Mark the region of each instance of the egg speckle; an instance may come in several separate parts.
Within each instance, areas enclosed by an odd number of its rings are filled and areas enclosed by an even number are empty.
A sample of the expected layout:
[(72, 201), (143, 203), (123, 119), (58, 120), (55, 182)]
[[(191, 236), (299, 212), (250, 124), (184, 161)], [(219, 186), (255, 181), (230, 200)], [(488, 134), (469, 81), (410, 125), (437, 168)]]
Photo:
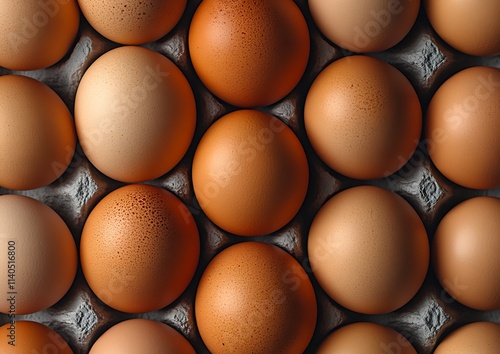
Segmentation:
[(317, 312), (315, 294), (311, 283), (303, 268), (291, 255), (274, 245), (256, 242), (242, 242), (223, 250), (209, 263), (202, 276), (197, 290), (194, 307), (197, 324), (203, 340), (211, 353), (302, 353), (311, 339), (316, 324)]
[(196, 223), (185, 205), (173, 194), (158, 187), (143, 185), (129, 185), (113, 191), (97, 204), (87, 219), (82, 234), (80, 250), (82, 269), (87, 282), (96, 295), (107, 305), (124, 312), (136, 313), (153, 311), (165, 307), (173, 301), (185, 290), (192, 278), (197, 267), (200, 250), (200, 243)]
[(365, 56), (351, 56), (337, 60), (324, 69), (315, 80), (308, 92), (305, 104), (304, 121), (308, 137), (316, 153), (332, 169), (348, 177), (359, 179), (372, 179), (386, 177), (400, 169), (410, 159), (418, 144), (422, 126), (422, 112), (417, 94), (410, 83), (402, 73), (392, 66), (380, 60)]
[(147, 1), (131, 0), (111, 0), (107, 1), (95, 0), (78, 0), (82, 12), (91, 25), (95, 29), (101, 34), (111, 40), (122, 44), (131, 45), (139, 45), (154, 41), (159, 39), (168, 33), (177, 23), (181, 17), (186, 6), (187, 0), (151, 0)]
[(495, 353), (500, 347), (500, 324), (489, 322), (475, 322), (463, 326), (453, 331), (444, 338), (439, 344), (433, 354), (450, 354), (461, 353), (474, 354)]
[(217, 96), (228, 103), (242, 107), (266, 106), (275, 102), (287, 95), (298, 83), (304, 72), (309, 58), (310, 44), (308, 27), (300, 10), (292, 0), (258, 0), (254, 1), (234, 0), (205, 0), (200, 4), (193, 17), (189, 32), (189, 49), (195, 71), (208, 89)]

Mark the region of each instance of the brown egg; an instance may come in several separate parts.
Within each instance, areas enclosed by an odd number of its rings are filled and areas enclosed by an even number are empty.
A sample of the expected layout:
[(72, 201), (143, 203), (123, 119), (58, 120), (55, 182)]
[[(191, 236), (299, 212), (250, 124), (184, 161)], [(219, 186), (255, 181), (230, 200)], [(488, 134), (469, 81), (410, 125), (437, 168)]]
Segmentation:
[(96, 0), (78, 0), (82, 12), (92, 27), (102, 35), (111, 40), (122, 44), (137, 45), (157, 40), (165, 35), (177, 24), (183, 13), (186, 6), (187, 0), (151, 0), (147, 1), (133, 0), (110, 0), (106, 1)]
[(458, 353), (463, 354), (475, 354), (496, 353), (500, 347), (500, 324), (489, 322), (476, 322), (463, 326), (452, 332), (439, 344), (433, 354), (454, 354)]
[(455, 299), (465, 305), (478, 310), (500, 310), (500, 260), (498, 256), (500, 252), (500, 239), (497, 234), (500, 229), (500, 199), (492, 197), (475, 197), (459, 204), (446, 214), (439, 224), (433, 242), (433, 261), (436, 274), (444, 289)]
[(29, 197), (8, 194), (0, 196), (0, 244), (5, 271), (0, 272), (0, 291), (3, 295), (0, 299), (0, 312), (8, 314), (30, 314), (49, 308), (60, 300), (70, 288), (74, 280), (77, 269), (77, 251), (74, 239), (69, 229), (57, 213), (45, 204)]
[(437, 168), (450, 180), (465, 187), (480, 189), (488, 189), (500, 186), (500, 119), (500, 69), (488, 67), (472, 67), (457, 73), (447, 80), (435, 93), (429, 105), (426, 120), (426, 142), (431, 159)]
[(171, 61), (159, 53), (141, 47), (129, 46), (117, 48), (106, 53), (96, 60), (84, 74), (77, 91), (75, 105), (75, 119), (78, 136), (84, 152), (94, 166), (108, 177), (125, 182), (140, 182), (158, 178), (172, 169), (183, 157), (192, 141), (196, 123), (196, 106), (194, 96), (190, 86), (183, 74)]
[(0, 66), (15, 70), (33, 70), (48, 67), (56, 63), (67, 54), (76, 37), (79, 27), (80, 14), (76, 0), (46, 0), (40, 1), (26, 0), (8, 1), (2, 3), (2, 10), (0, 14)]
[(404, 336), (391, 328), (378, 324), (366, 322), (360, 322), (344, 326), (330, 334), (322, 343), (316, 353), (317, 354), (373, 354), (388, 353), (411, 354), (417, 354), (416, 350)]
[(442, 0), (438, 1), (424, 0), (425, 9), (429, 20), (439, 36), (450, 45), (463, 53), (480, 56), (491, 56), (500, 54), (500, 22), (497, 17), (500, 12), (500, 2), (497, 0), (484, 0), (479, 3), (473, 0)]
[(419, 100), (413, 87), (403, 74), (392, 66), (380, 60), (365, 56), (350, 56), (335, 61), (320, 73), (313, 83), (306, 98), (304, 117), (307, 134), (314, 149), (321, 159), (332, 169), (348, 177), (359, 179), (372, 179), (385, 177), (397, 171), (410, 159), (418, 144), (421, 133), (422, 115)]
[(301, 266), (290, 254), (274, 245), (256, 242), (242, 242), (223, 250), (209, 263), (202, 276), (197, 290), (194, 307), (197, 324), (201, 337), (211, 353), (288, 353), (302, 353), (310, 341), (315, 328), (317, 313), (315, 293), (307, 274)]
[(189, 32), (189, 50), (194, 68), (201, 80), (210, 91), (223, 100), (236, 106), (245, 107), (267, 106), (283, 98), (297, 85), (305, 70), (309, 58), (310, 44), (308, 27), (300, 10), (292, 0), (258, 0), (254, 1), (236, 0), (204, 0), (199, 6), (193, 17)]
[(420, 0), (382, 0), (378, 1), (364, 0), (308, 0), (309, 8), (316, 24), (324, 35), (333, 42), (343, 48), (355, 52), (374, 52), (386, 50), (400, 42), (409, 32), (416, 20), (420, 6)]
[(291, 129), (278, 119), (269, 114), (253, 110), (243, 110), (233, 112), (217, 120), (207, 131), (200, 141), (194, 156), (192, 174), (194, 191), (202, 209), (213, 222), (222, 228), (237, 235), (252, 236), (269, 234), (286, 225), (297, 213), (303, 202), (308, 188), (309, 172), (305, 153), (300, 142)]
[(181, 295), (191, 281), (197, 266), (200, 252), (200, 244), (197, 226), (189, 210), (174, 194), (161, 188), (148, 185), (128, 185), (112, 192), (103, 198), (95, 207), (86, 221), (82, 233), (80, 251), (82, 269), (89, 286), (101, 301), (117, 310), (130, 313), (142, 313), (160, 309), (168, 305)]
[(140, 353), (155, 354), (175, 353), (184, 354), (196, 354), (190, 343), (181, 334), (171, 327), (160, 322), (146, 319), (131, 319), (119, 323), (113, 326), (97, 339), (88, 354), (108, 354), (112, 353), (127, 354), (136, 354)]
[(57, 333), (50, 328), (42, 324), (31, 321), (15, 321), (6, 324), (0, 327), (0, 333), (2, 333), (2, 340), (0, 340), (0, 353), (5, 354), (43, 354), (47, 353), (62, 354), (73, 354), (72, 350), (65, 340)]
[(70, 164), (75, 151), (76, 137), (73, 119), (66, 105), (54, 91), (44, 84), (28, 77), (15, 75), (0, 76), (0, 124), (2, 128), (0, 132), (0, 186), (10, 189), (26, 190), (42, 187), (53, 182), (61, 176)]
[(429, 260), (429, 243), (424, 225), (415, 211), (401, 196), (389, 191), (375, 186), (360, 186), (345, 190), (333, 196), (320, 210), (315, 217), (309, 232), (308, 245), (308, 253), (313, 272), (320, 285), (333, 300), (350, 310), (367, 314), (381, 314), (396, 310), (404, 305), (417, 293), (423, 282), (427, 272)]

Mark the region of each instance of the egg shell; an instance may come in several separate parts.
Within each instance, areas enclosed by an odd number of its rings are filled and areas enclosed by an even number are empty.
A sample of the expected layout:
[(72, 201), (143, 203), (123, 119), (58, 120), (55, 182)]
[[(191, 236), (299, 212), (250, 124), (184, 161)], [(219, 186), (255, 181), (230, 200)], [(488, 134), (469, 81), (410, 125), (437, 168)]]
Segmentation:
[(174, 194), (159, 187), (147, 185), (126, 185), (108, 194), (97, 204), (88, 217), (83, 228), (80, 247), (81, 263), (84, 276), (90, 287), (100, 300), (109, 306), (123, 312), (142, 313), (161, 309), (174, 301), (186, 288), (192, 279), (197, 266), (200, 253), (200, 243), (197, 226), (189, 210)]
[(498, 256), (500, 252), (500, 238), (498, 232), (500, 228), (500, 199), (482, 196), (469, 199), (461, 203), (448, 212), (438, 225), (433, 242), (433, 259), (434, 269), (441, 284), (453, 298), (465, 305), (478, 310), (500, 310), (500, 260)]
[(0, 14), (0, 66), (15, 70), (34, 70), (48, 67), (56, 63), (68, 53), (78, 32), (80, 19), (80, 13), (76, 0), (46, 0), (40, 1), (26, 0), (4, 2)]
[(333, 42), (343, 48), (355, 52), (376, 52), (388, 49), (400, 42), (410, 31), (416, 21), (420, 6), (420, 0), (353, 0), (349, 1), (337, 0), (308, 0), (309, 8), (316, 24), (324, 35)]
[(367, 322), (360, 322), (349, 324), (333, 331), (321, 344), (315, 354), (352, 354), (350, 353), (363, 354), (395, 353), (404, 354), (418, 354), (411, 344), (403, 335), (388, 327), (379, 324)]
[(500, 55), (500, 22), (497, 17), (500, 12), (500, 2), (497, 0), (482, 0), (479, 7), (478, 1), (470, 0), (444, 0), (440, 1), (424, 0), (424, 5), (428, 19), (439, 36), (447, 43), (458, 50), (471, 55), (482, 56), (489, 56)]
[(274, 245), (257, 242), (243, 242), (231, 246), (218, 254), (207, 266), (198, 285), (194, 306), (197, 325), (203, 340), (211, 353), (303, 353), (313, 334), (317, 317), (316, 297), (311, 283), (304, 269), (290, 254)]
[(2, 128), (0, 132), (0, 186), (11, 189), (24, 190), (39, 188), (52, 183), (62, 175), (70, 164), (75, 151), (76, 141), (74, 122), (70, 112), (60, 97), (48, 86), (34, 79), (18, 75), (5, 75), (0, 77), (0, 124)]
[(84, 74), (77, 91), (75, 102), (75, 120), (78, 137), (85, 154), (96, 168), (111, 178), (128, 183), (141, 182), (157, 178), (170, 171), (182, 158), (191, 144), (196, 124), (196, 103), (189, 83), (182, 73), (173, 62), (161, 54), (145, 48), (134, 46), (127, 46), (114, 49), (99, 57)]
[(4, 253), (5, 271), (0, 273), (0, 290), (3, 295), (14, 290), (14, 299), (6, 295), (0, 299), (0, 313), (31, 314), (51, 307), (67, 293), (73, 283), (77, 269), (77, 251), (74, 239), (66, 224), (56, 212), (43, 203), (29, 197), (19, 195), (8, 194), (0, 196), (0, 246)]
[(292, 130), (277, 118), (267, 113), (254, 110), (240, 110), (228, 114), (217, 120), (207, 131), (200, 141), (194, 156), (192, 174), (194, 191), (202, 209), (213, 222), (222, 228), (237, 235), (252, 236), (269, 234), (286, 225), (295, 215), (301, 207), (308, 189), (309, 174), (307, 158), (300, 142)]
[(426, 114), (426, 128), (425, 139), (431, 159), (440, 172), (453, 182), (468, 188), (483, 189), (494, 188), (500, 186), (500, 104), (500, 69), (490, 67), (478, 66), (465, 69), (453, 75), (442, 84), (432, 98)]
[(203, 83), (210, 91), (223, 100), (233, 105), (246, 108), (269, 105), (283, 98), (297, 85), (305, 70), (308, 62), (310, 49), (309, 31), (305, 20), (300, 10), (292, 0), (258, 0), (250, 2), (243, 0), (204, 0), (197, 9), (192, 19), (189, 31), (189, 50), (194, 69)]
[(132, 45), (139, 45), (154, 41), (159, 39), (168, 33), (177, 23), (181, 17), (186, 7), (187, 0), (151, 0), (147, 1), (131, 0), (111, 0), (107, 1), (93, 0), (78, 0), (81, 11), (92, 26), (96, 30), (102, 35), (113, 41), (123, 44)]
[(366, 56), (357, 55), (343, 58), (335, 61), (324, 69), (314, 81), (307, 95), (304, 112), (304, 121), (307, 134), (312, 146), (320, 158), (332, 169), (348, 177), (359, 179), (372, 179), (386, 177), (400, 169), (410, 159), (418, 144), (422, 127), (422, 112), (418, 96), (408, 79), (396, 68), (378, 59)]
[(131, 319), (119, 323), (113, 326), (98, 338), (90, 350), (89, 354), (107, 354), (111, 353), (130, 354), (142, 353), (153, 354), (177, 353), (182, 354), (196, 354), (191, 345), (181, 334), (171, 327), (160, 322), (146, 319)]
[(500, 347), (500, 324), (489, 322), (475, 322), (463, 326), (455, 330), (445, 337), (437, 347), (433, 354), (451, 354), (460, 353), (473, 354), (496, 353)]
[(73, 354), (72, 350), (68, 344), (59, 334), (48, 327), (37, 322), (23, 320), (12, 323), (8, 323), (0, 327), (0, 333), (2, 333), (2, 339), (0, 342), (0, 352), (3, 354), (18, 354), (31, 353), (29, 354), (42, 353)]
[(313, 272), (320, 285), (334, 301), (350, 310), (366, 314), (381, 314), (393, 311), (403, 306), (410, 301), (422, 285), (427, 272), (429, 261), (429, 243), (424, 225), (415, 211), (402, 197), (390, 191), (374, 186), (358, 186), (340, 192), (327, 201), (316, 215), (309, 231), (308, 240), (308, 254)]

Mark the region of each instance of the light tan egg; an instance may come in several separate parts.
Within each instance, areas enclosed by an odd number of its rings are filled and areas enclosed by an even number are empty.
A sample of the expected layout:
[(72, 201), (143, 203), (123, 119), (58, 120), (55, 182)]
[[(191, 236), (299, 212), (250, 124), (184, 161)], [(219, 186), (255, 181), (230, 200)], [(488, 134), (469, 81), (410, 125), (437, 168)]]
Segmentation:
[(476, 354), (495, 353), (500, 347), (500, 324), (489, 322), (475, 322), (463, 326), (455, 330), (445, 337), (439, 344), (433, 354), (453, 354), (457, 353), (466, 354)]
[(80, 14), (76, 0), (21, 0), (19, 1), (6, 1), (2, 3), (2, 11), (0, 11), (0, 66), (15, 70), (35, 70), (51, 66), (63, 58), (69, 51), (75, 39), (79, 28)]
[(211, 353), (275, 353), (302, 354), (312, 338), (316, 323), (317, 315), (316, 297), (310, 279), (302, 267), (290, 254), (274, 245), (257, 242), (243, 242), (231, 246), (219, 253), (207, 266), (198, 285), (194, 306), (197, 325), (202, 338)]
[(340, 305), (350, 310), (366, 314), (381, 314), (393, 311), (403, 306), (411, 300), (420, 288), (425, 278), (429, 262), (429, 241), (423, 224), (415, 210), (400, 196), (390, 191), (375, 186), (358, 186), (343, 191), (335, 195), (324, 204), (313, 220), (308, 237), (308, 254), (313, 272), (320, 285), (329, 296)]
[(122, 312), (141, 313), (158, 310), (168, 305), (178, 298), (191, 282), (198, 263), (200, 252), (200, 243), (197, 226), (189, 210), (174, 194), (159, 187), (147, 185), (127, 185), (116, 190), (105, 196), (93, 209), (86, 221), (82, 233), (80, 247), (81, 266), (86, 280), (97, 297), (107, 305)]
[(138, 45), (154, 41), (159, 39), (165, 35), (177, 24), (181, 17), (186, 6), (187, 0), (150, 0), (146, 1), (136, 0), (110, 0), (106, 1), (94, 0), (78, 0), (82, 13), (94, 29), (107, 38), (118, 43), (130, 45)]
[(112, 353), (127, 354), (135, 354), (139, 353), (156, 354), (174, 353), (185, 354), (196, 354), (190, 343), (181, 334), (171, 327), (161, 322), (145, 319), (131, 319), (119, 323), (113, 326), (101, 335), (93, 345), (89, 354), (108, 354)]
[(316, 24), (324, 35), (334, 43), (345, 49), (355, 52), (373, 52), (382, 51), (392, 47), (401, 41), (410, 31), (416, 21), (420, 6), (420, 0), (352, 0), (348, 1), (342, 0), (308, 0), (309, 8)]
[(349, 324), (333, 331), (333, 332), (324, 339), (316, 353), (317, 354), (383, 354), (388, 353), (411, 354), (418, 354), (411, 344), (403, 335), (388, 327), (379, 324), (366, 322), (359, 322), (357, 323)]
[(500, 310), (500, 260), (498, 256), (500, 252), (500, 240), (498, 230), (500, 230), (500, 199), (482, 196), (469, 199), (459, 204), (449, 211), (440, 222), (436, 231), (433, 242), (433, 259), (434, 269), (439, 280), (444, 289), (456, 300), (467, 306), (479, 310)]
[(442, 174), (453, 182), (468, 188), (483, 189), (488, 189), (500, 186), (500, 110), (500, 69), (482, 66), (468, 68), (461, 71), (452, 76), (441, 85), (432, 98), (427, 111), (425, 139), (431, 160)]
[(484, 0), (479, 3), (473, 0), (442, 0), (438, 1), (428, 0), (424, 0), (424, 5), (428, 19), (437, 33), (443, 40), (456, 49), (464, 53), (479, 56), (491, 56), (500, 54), (500, 21), (498, 21), (498, 15), (500, 12), (500, 2), (497, 0)]
[(191, 143), (196, 125), (196, 103), (189, 83), (183, 74), (174, 63), (160, 53), (141, 47), (129, 46), (114, 49), (99, 57), (84, 74), (77, 91), (75, 102), (75, 120), (78, 137), (85, 154), (93, 165), (108, 177), (125, 182), (141, 182), (158, 178), (171, 170), (183, 157)]
[(8, 194), (0, 196), (0, 246), (3, 251), (2, 259), (6, 270), (0, 273), (0, 292), (5, 295), (0, 298), (0, 312), (8, 314), (30, 314), (49, 308), (60, 300), (69, 290), (74, 280), (77, 269), (77, 252), (74, 239), (66, 224), (56, 212), (43, 203), (32, 198), (19, 195)]
[(65, 104), (57, 94), (45, 84), (28, 77), (16, 75), (6, 75), (0, 77), (0, 124), (2, 128), (0, 132), (0, 186), (10, 189), (24, 190), (37, 188), (45, 186), (53, 182), (63, 174), (70, 164), (75, 151), (76, 137), (73, 119), (70, 112)]

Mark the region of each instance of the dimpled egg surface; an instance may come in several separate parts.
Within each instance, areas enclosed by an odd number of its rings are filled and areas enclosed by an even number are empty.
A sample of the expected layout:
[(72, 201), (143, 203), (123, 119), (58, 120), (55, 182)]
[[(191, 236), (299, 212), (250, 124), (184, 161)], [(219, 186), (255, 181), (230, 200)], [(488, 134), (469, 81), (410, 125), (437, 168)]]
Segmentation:
[(215, 122), (207, 131), (197, 147), (194, 158), (192, 174), (194, 191), (202, 209), (215, 224), (232, 233), (244, 236), (253, 236), (269, 234), (283, 227), (293, 218), (300, 208), (307, 193), (309, 177), (308, 163), (302, 145), (292, 130), (277, 118), (270, 114), (254, 110), (241, 110), (227, 114)]
[(196, 125), (196, 103), (189, 83), (183, 74), (174, 63), (161, 54), (145, 48), (134, 46), (126, 46), (117, 48), (105, 53), (95, 61), (85, 73), (79, 85), (75, 101), (75, 121), (79, 141), (86, 156), (95, 167), (110, 178), (125, 182), (141, 182), (157, 178), (168, 172), (181, 160), (191, 143)]
[(170, 304), (184, 291), (192, 279), (198, 263), (200, 248), (200, 244), (197, 226), (186, 206), (172, 193), (159, 187), (144, 185), (127, 185), (112, 192), (103, 198), (92, 211), (84, 225), (80, 248), (81, 263), (84, 276), (93, 292), (106, 304), (122, 312), (137, 313), (158, 310)]
[(500, 324), (489, 322), (474, 322), (458, 328), (446, 336), (437, 347), (433, 354), (452, 354), (456, 353), (473, 354), (495, 353), (500, 347)]
[(83, 14), (92, 26), (95, 29), (101, 34), (111, 40), (122, 44), (131, 45), (138, 45), (157, 40), (167, 34), (177, 23), (181, 17), (186, 6), (187, 0), (112, 0), (108, 1), (92, 0), (78, 0), (79, 5)]
[(80, 21), (80, 13), (76, 0), (22, 0), (20, 1), (7, 1), (2, 3), (2, 8), (0, 12), (0, 66), (15, 70), (34, 70), (48, 67), (58, 62), (68, 53), (78, 33)]
[(302, 267), (290, 254), (274, 245), (257, 242), (243, 242), (231, 246), (219, 253), (209, 264), (203, 274), (198, 287), (195, 300), (195, 314), (198, 327), (202, 338), (211, 353), (302, 353), (311, 339), (316, 324), (317, 312), (315, 293), (307, 274)]
[(292, 0), (258, 0), (254, 1), (236, 0), (204, 0), (198, 7), (193, 17), (189, 32), (189, 49), (194, 68), (200, 79), (209, 90), (224, 101), (240, 107), (248, 107), (267, 106), (283, 98), (297, 85), (305, 70), (309, 57), (310, 46), (309, 31), (302, 12)]

